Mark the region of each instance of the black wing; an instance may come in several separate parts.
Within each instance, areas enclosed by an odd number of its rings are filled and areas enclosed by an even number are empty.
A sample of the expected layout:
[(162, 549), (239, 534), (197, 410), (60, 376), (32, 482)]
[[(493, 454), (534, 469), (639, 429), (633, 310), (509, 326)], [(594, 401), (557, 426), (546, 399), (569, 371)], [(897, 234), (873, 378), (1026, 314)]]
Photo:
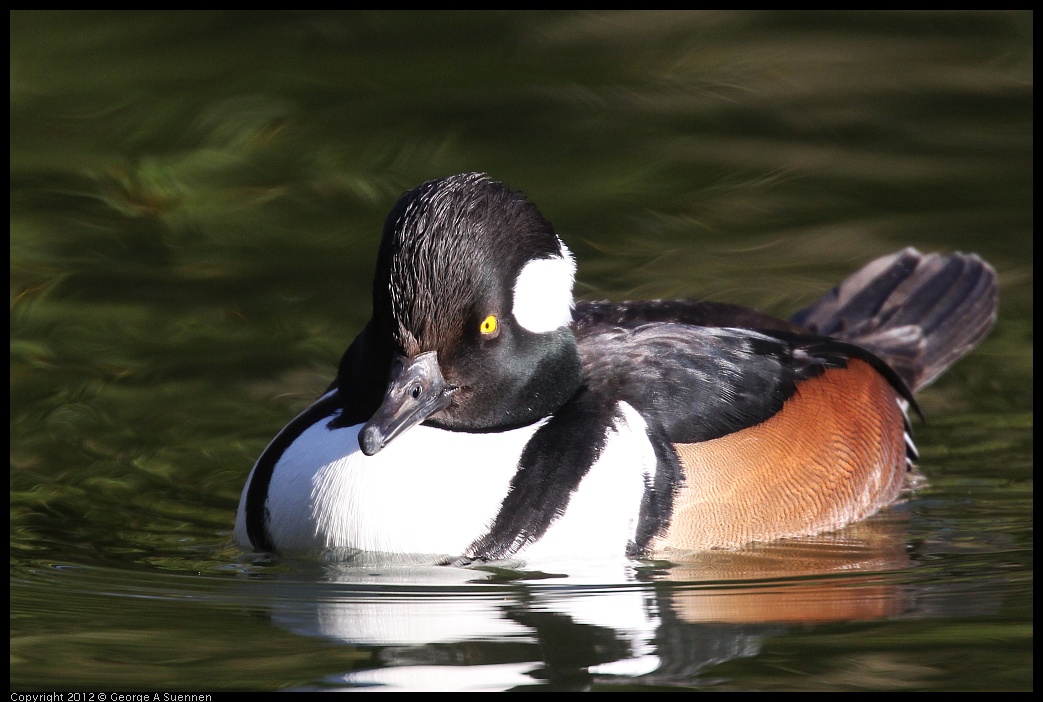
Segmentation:
[(663, 427), (673, 443), (688, 443), (716, 438), (758, 424), (777, 413), (801, 381), (821, 375), (827, 368), (845, 368), (848, 358), (858, 358), (871, 364), (912, 404), (912, 398), (902, 382), (887, 365), (864, 349), (838, 340), (781, 330), (756, 330), (731, 327), (710, 327), (673, 323), (652, 323), (629, 327), (587, 323), (575, 327), (587, 385), (633, 405), (645, 418)]

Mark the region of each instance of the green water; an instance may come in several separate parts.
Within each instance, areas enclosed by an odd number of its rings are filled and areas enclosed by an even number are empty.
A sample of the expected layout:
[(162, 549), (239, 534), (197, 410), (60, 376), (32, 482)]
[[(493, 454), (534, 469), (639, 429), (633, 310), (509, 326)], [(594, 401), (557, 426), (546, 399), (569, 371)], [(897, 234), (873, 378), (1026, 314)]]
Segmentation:
[[(952, 690), (1032, 688), (1032, 150), (1032, 14), (999, 12), (803, 13), (16, 12), (11, 17), (11, 687), (18, 690), (319, 689), (376, 685), (409, 688)], [(916, 428), (928, 485), (892, 511), (833, 538), (715, 555), (687, 564), (633, 563), (621, 575), (575, 565), (563, 579), (525, 572), (432, 570), (375, 572), (260, 559), (233, 547), (230, 534), (242, 483), (267, 440), (330, 383), (340, 354), (369, 316), (371, 271), (383, 217), (401, 192), (428, 179), (468, 170), (483, 170), (530, 194), (578, 257), (578, 296), (589, 299), (702, 297), (788, 314), (870, 259), (900, 248), (977, 251), (997, 268), (1001, 283), (1000, 323), (983, 345), (919, 397), (929, 423)]]

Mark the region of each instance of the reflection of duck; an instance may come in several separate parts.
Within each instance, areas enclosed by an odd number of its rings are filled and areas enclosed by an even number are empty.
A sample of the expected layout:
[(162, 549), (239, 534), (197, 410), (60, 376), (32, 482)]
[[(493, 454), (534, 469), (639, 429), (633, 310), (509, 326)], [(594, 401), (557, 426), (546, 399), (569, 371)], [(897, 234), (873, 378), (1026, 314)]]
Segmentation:
[(577, 565), (574, 560), (568, 577), (551, 577), (499, 567), (373, 566), (339, 563), (318, 566), (322, 575), (312, 580), (316, 565), (296, 562), (286, 574), (251, 583), (252, 598), (267, 590), (272, 620), (287, 631), (349, 645), (351, 668), (327, 678), (327, 684), (398, 690), (488, 690), (527, 687), (542, 683), (569, 690), (616, 684), (700, 685), (702, 672), (718, 664), (758, 655), (764, 643), (795, 629), (789, 625), (915, 616), (916, 593), (932, 584), (917, 585), (914, 576), (894, 574), (910, 565), (901, 510), (822, 536), (695, 555), (668, 568), (592, 559)]
[(985, 335), (995, 319), (996, 287), (993, 269), (973, 255), (923, 255), (911, 249), (872, 262), (788, 322), (729, 304), (698, 302), (572, 303), (574, 260), (550, 225), (524, 197), (481, 174), (466, 174), (428, 182), (402, 196), (386, 221), (375, 277), (373, 317), (346, 352), (332, 388), (277, 435), (255, 465), (241, 499), (235, 537), (246, 547), (284, 552), (419, 554), (432, 558), (493, 559), (578, 554), (635, 555), (739, 546), (744, 543), (826, 532), (867, 516), (893, 502), (914, 474), (905, 408), (912, 392), (935, 378)]
[[(910, 593), (897, 579), (882, 575), (907, 570), (912, 564), (907, 548), (908, 534), (905, 511), (895, 511), (825, 534), (802, 539), (750, 544), (737, 550), (696, 552), (676, 561), (663, 575), (662, 582), (678, 585), (670, 595), (670, 611), (679, 621), (747, 624), (828, 622), (866, 620), (905, 615), (910, 607)], [(690, 587), (693, 582), (723, 583), (723, 586)]]

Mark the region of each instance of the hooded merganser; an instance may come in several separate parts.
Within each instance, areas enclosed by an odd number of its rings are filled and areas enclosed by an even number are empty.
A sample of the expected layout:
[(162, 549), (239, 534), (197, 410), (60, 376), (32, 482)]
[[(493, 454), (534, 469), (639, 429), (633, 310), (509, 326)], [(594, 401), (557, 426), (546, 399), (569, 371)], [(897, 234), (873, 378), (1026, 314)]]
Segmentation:
[(788, 321), (717, 301), (573, 302), (574, 259), (548, 222), (524, 196), (483, 174), (468, 173), (425, 183), (401, 196), (386, 220), (374, 278), (372, 318), (344, 354), (331, 388), (280, 432), (258, 459), (242, 493), (234, 534), (241, 545), (261, 551), (457, 561), (580, 555), (645, 556), (680, 550), (716, 549), (834, 530), (890, 505), (916, 476), (907, 409), (917, 410), (912, 396), (984, 338), (996, 319), (996, 277), (992, 268), (975, 255), (923, 255), (911, 248), (872, 262)]

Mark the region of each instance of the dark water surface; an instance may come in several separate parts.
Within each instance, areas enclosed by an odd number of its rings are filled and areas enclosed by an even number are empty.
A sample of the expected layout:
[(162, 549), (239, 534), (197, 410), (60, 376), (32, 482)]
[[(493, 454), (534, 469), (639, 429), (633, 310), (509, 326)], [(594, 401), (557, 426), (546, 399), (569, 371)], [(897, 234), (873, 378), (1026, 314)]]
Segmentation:
[[(11, 26), (11, 686), (17, 689), (504, 689), (533, 686), (563, 689), (895, 690), (1032, 688), (1032, 524), (1032, 15), (1023, 13), (317, 13), (13, 12)], [(688, 562), (566, 563), (553, 574), (511, 569), (365, 568), (262, 559), (235, 549), (230, 536), (240, 490), (253, 461), (276, 431), (331, 381), (339, 355), (368, 318), (370, 281), (382, 219), (399, 194), (425, 180), (467, 170), (484, 170), (531, 195), (579, 258), (578, 296), (589, 299), (697, 297), (738, 302), (786, 315), (868, 260), (900, 248), (976, 251), (996, 266), (1001, 280), (1000, 322), (986, 342), (920, 397), (929, 422), (916, 427), (928, 486), (867, 523), (824, 537), (693, 557)]]

